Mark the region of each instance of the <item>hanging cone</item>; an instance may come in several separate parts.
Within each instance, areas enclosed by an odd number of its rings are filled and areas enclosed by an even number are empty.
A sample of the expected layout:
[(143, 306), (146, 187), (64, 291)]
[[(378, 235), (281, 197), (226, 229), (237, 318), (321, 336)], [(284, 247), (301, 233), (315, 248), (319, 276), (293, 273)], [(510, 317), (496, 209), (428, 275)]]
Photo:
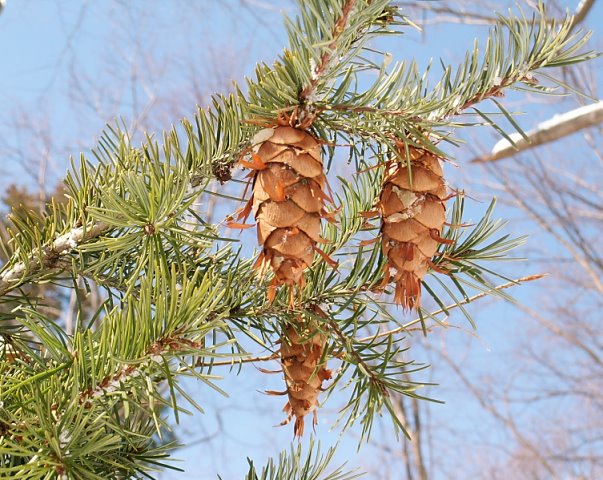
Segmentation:
[(259, 132), (254, 139), (254, 149), (249, 158), (240, 162), (244, 165), (255, 170), (253, 177), (253, 195), (250, 204), (257, 223), (258, 241), (263, 246), (262, 261), (270, 266), (275, 275), (271, 288), (271, 296), (274, 296), (276, 288), (282, 285), (287, 285), (292, 289), (303, 285), (303, 272), (311, 265), (317, 245), (320, 240), (321, 217), (325, 215), (324, 204), (328, 196), (324, 189), (326, 185), (326, 178), (323, 172), (320, 143), (316, 138), (306, 131), (286, 125), (280, 125), (273, 128), (267, 128)]
[[(275, 274), (268, 291), (268, 297), (271, 302), (274, 298), (278, 287), (285, 285), (290, 289), (290, 303), (294, 304), (294, 290), (304, 286), (304, 271), (311, 266), (316, 251), (327, 261), (332, 262), (316, 245), (320, 240), (321, 218), (326, 217), (325, 202), (331, 197), (325, 192), (326, 178), (324, 174), (319, 141), (305, 130), (283, 125), (261, 130), (254, 139), (254, 151), (240, 164), (254, 170), (253, 179), (253, 196), (240, 217), (253, 212), (257, 225), (258, 242), (263, 248), (257, 265), (262, 272), (270, 268)], [(316, 420), (316, 410), (323, 381), (330, 378), (330, 371), (319, 365), (327, 338), (321, 333), (313, 333), (311, 323), (299, 318), (294, 324), (287, 327), (281, 338), (280, 355), (287, 389), (288, 401), (284, 409), (288, 416), (283, 425), (295, 418), (294, 435), (301, 436), (304, 430), (304, 416), (313, 411)]]
[(317, 419), (316, 410), (318, 406), (318, 396), (322, 389), (322, 382), (331, 378), (331, 371), (320, 365), (321, 360), (326, 343), (326, 336), (319, 332), (315, 332), (313, 322), (298, 318), (296, 324), (288, 326), (282, 339), (280, 351), (282, 367), (287, 388), (288, 401), (283, 410), (289, 416), (280, 425), (286, 425), (295, 417), (294, 430), (294, 436), (302, 436), (304, 431), (304, 417), (310, 413), (314, 414), (313, 424), (316, 425)]
[[(406, 162), (392, 161), (385, 176), (383, 187), (378, 206), (382, 219), (381, 233), (382, 237), (382, 251), (387, 258), (384, 283), (392, 281), (396, 284), (394, 298), (395, 302), (410, 310), (420, 306), (421, 282), (428, 270), (431, 259), (437, 250), (438, 244), (447, 242), (439, 236), (445, 221), (445, 204), (447, 193), (440, 160), (432, 153), (413, 147), (408, 147), (410, 162), (410, 176)], [(400, 151), (404, 155), (406, 150), (402, 144)]]

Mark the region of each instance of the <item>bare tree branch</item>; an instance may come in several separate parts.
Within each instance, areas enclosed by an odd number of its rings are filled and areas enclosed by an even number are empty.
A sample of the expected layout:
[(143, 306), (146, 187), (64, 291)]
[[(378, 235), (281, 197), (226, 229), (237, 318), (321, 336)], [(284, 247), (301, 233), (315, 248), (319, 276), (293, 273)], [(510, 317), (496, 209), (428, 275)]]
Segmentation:
[(479, 156), (470, 161), (473, 163), (481, 163), (494, 161), (509, 157), (519, 152), (544, 144), (552, 142), (583, 129), (598, 125), (603, 122), (603, 100), (599, 102), (572, 110), (563, 114), (557, 115), (551, 119), (541, 123), (534, 129), (525, 133), (527, 140), (519, 133), (510, 134), (510, 137), (514, 145), (506, 139), (501, 139), (493, 148), (490, 154)]
[(581, 0), (576, 9), (571, 27), (574, 28), (582, 22), (586, 17), (592, 8), (596, 0)]

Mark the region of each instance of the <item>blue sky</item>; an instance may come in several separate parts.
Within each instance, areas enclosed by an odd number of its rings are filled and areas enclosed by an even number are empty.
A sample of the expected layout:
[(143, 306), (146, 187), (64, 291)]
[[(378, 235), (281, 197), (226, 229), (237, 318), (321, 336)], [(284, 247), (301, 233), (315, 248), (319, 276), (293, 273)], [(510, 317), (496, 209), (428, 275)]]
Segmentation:
[[(13, 182), (34, 186), (41, 181), (49, 188), (64, 175), (69, 156), (92, 147), (105, 124), (119, 116), (139, 134), (145, 130), (157, 132), (193, 112), (197, 103), (203, 105), (210, 93), (230, 88), (229, 80), (252, 74), (255, 61), (271, 61), (286, 42), (279, 11), (283, 8), (294, 14), (291, 1), (250, 0), (242, 5), (235, 0), (223, 2), (201, 1), (133, 1), (9, 0), (0, 18), (0, 189)], [(282, 420), (281, 407), (285, 400), (257, 393), (266, 388), (278, 389), (280, 377), (260, 374), (254, 367), (246, 366), (241, 375), (224, 380), (221, 385), (231, 394), (228, 400), (194, 383), (189, 385), (207, 412), (185, 420), (176, 430), (184, 442), (192, 444), (175, 452), (188, 476), (166, 473), (159, 478), (213, 478), (219, 473), (225, 478), (240, 478), (246, 467), (245, 456), (251, 456), (259, 464), (290, 444), (291, 428), (272, 428)], [(509, 303), (488, 300), (474, 310), (479, 320), (479, 339), (475, 339), (467, 322), (459, 315), (454, 320), (463, 330), (434, 335), (430, 342), (442, 343), (488, 374), (507, 367), (492, 364), (494, 356), (512, 350), (514, 335), (521, 330), (521, 316)], [(413, 31), (384, 45), (398, 59), (416, 58), (423, 67), (432, 56), (454, 64), (472, 44), (474, 36), (482, 37), (487, 30), (482, 26), (460, 25), (432, 25), (421, 35)], [(455, 424), (469, 435), (474, 429), (489, 428), (489, 419), (475, 415), (475, 406), (458, 385), (447, 384), (446, 370), (434, 368), (427, 378), (442, 385), (429, 393), (448, 403), (431, 409), (434, 423)], [(465, 164), (460, 172), (450, 168), (452, 184), (467, 184), (473, 195), (486, 203), (472, 205), (469, 216), (475, 220), (485, 208), (491, 192), (471, 182), (482, 172)], [(357, 432), (346, 432), (337, 458), (354, 466), (370, 465), (379, 459), (372, 448), (365, 448), (360, 455), (356, 453)], [(529, 106), (521, 96), (511, 95), (507, 100), (513, 108), (530, 113), (519, 121), (525, 128), (551, 115), (560, 105), (539, 103)], [(319, 437), (325, 446), (338, 441), (339, 431), (327, 432), (337, 413), (336, 397), (320, 413)], [(472, 145), (492, 146), (497, 136), (484, 128), (478, 139), (471, 137)], [(519, 300), (530, 302), (538, 287), (527, 286), (513, 293)], [(594, 26), (603, 16), (603, 7), (600, 3), (591, 13), (586, 25)], [(460, 165), (473, 155), (469, 148), (454, 152)], [(512, 216), (514, 212), (502, 206), (497, 215)], [(429, 361), (429, 351), (417, 350), (423, 357), (417, 360)], [(391, 429), (378, 429), (379, 436), (391, 435)], [(513, 270), (523, 274), (521, 264)], [(537, 235), (534, 226), (527, 227)]]

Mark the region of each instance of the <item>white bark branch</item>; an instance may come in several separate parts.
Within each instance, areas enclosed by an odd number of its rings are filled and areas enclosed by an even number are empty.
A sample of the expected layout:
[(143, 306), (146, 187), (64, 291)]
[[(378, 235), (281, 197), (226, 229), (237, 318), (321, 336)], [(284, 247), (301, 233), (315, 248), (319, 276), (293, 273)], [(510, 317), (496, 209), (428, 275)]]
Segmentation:
[(496, 143), (491, 152), (485, 155), (474, 158), (471, 162), (478, 163), (491, 162), (512, 156), (517, 153), (547, 143), (552, 142), (561, 138), (589, 127), (595, 126), (603, 122), (603, 100), (596, 103), (578, 108), (562, 114), (556, 115), (551, 119), (541, 123), (534, 129), (525, 133), (529, 140), (528, 142), (520, 133), (514, 133), (510, 135), (514, 145), (506, 139), (502, 139)]
[(596, 0), (581, 0), (575, 11), (574, 16), (572, 23), (572, 29), (574, 28), (584, 20), (592, 8)]
[(77, 227), (58, 237), (48, 246), (33, 252), (29, 261), (25, 262), (19, 262), (10, 268), (0, 273), (0, 296), (4, 295), (19, 285), (24, 276), (41, 270), (45, 270), (53, 268), (60, 256), (74, 250), (82, 243), (97, 237), (110, 227), (107, 223), (99, 222), (86, 227)]

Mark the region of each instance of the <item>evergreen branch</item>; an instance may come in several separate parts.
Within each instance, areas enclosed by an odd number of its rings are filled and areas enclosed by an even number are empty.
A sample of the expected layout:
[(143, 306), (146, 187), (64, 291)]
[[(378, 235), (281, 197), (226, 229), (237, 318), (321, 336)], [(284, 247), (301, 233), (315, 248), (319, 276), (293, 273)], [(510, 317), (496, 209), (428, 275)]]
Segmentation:
[[(49, 212), (43, 218), (12, 218), (18, 234), (12, 236), (12, 254), (0, 275), (0, 296), (4, 296), (24, 283), (49, 274), (57, 275), (68, 262), (63, 260), (70, 254), (79, 254), (78, 263), (83, 253), (106, 248), (110, 242), (110, 250), (114, 250), (117, 243), (125, 241), (128, 235), (137, 232), (142, 237), (155, 235), (162, 227), (181, 239), (188, 236), (186, 243), (194, 243), (197, 248), (202, 245), (198, 236), (217, 236), (206, 226), (194, 232), (182, 227), (182, 219), (194, 199), (205, 190), (208, 180), (230, 158), (222, 156), (224, 151), (242, 143), (240, 136), (225, 129), (215, 131), (216, 122), (240, 115), (234, 106), (226, 112), (216, 101), (216, 114), (208, 117), (201, 110), (198, 116), (199, 131), (205, 135), (206, 142), (189, 142), (187, 155), (180, 154), (178, 135), (174, 132), (165, 138), (163, 149), (164, 162), (159, 145), (149, 137), (140, 149), (131, 148), (129, 137), (118, 128), (109, 127), (93, 153), (100, 162), (94, 167), (82, 156), (78, 169), (74, 164), (66, 180), (69, 202), (66, 207), (52, 204)], [(216, 157), (205, 158), (198, 153), (200, 147)], [(99, 262), (106, 266), (107, 258), (100, 256)], [(229, 121), (231, 126), (241, 129), (236, 122)], [(97, 279), (102, 278), (102, 271), (96, 270)], [(54, 235), (62, 229), (65, 233)]]
[(442, 119), (457, 115), (483, 100), (502, 96), (505, 89), (521, 82), (535, 92), (548, 93), (549, 89), (538, 87), (538, 82), (534, 75), (539, 69), (556, 67), (589, 60), (598, 56), (592, 52), (577, 53), (590, 37), (588, 32), (572, 35), (573, 17), (567, 15), (561, 22), (549, 21), (543, 2), (538, 4), (539, 19), (530, 21), (523, 17), (519, 18), (512, 14), (505, 17), (499, 14), (499, 21), (489, 36), (481, 65), (477, 61), (477, 45), (473, 52), (466, 55), (466, 61), (458, 69), (452, 84), (448, 72), (433, 93), (436, 97), (443, 98), (447, 96), (455, 98), (454, 102), (431, 114)]
[(380, 393), (385, 396), (389, 396), (389, 392), (385, 384), (381, 379), (381, 375), (373, 371), (373, 367), (369, 365), (359, 352), (352, 348), (352, 343), (349, 338), (345, 335), (334, 320), (329, 320), (328, 323), (331, 331), (335, 333), (337, 338), (339, 339), (339, 343), (345, 351), (349, 360), (347, 361), (358, 365), (367, 376), (369, 380)]
[(211, 107), (206, 109), (199, 108), (195, 115), (192, 123), (185, 119), (182, 123), (186, 140), (186, 154), (181, 153), (181, 141), (179, 133), (176, 129), (172, 129), (166, 142), (171, 147), (172, 153), (175, 157), (185, 161), (188, 166), (191, 182), (191, 187), (196, 188), (204, 180), (214, 177), (222, 183), (231, 180), (231, 171), (234, 164), (240, 157), (242, 152), (247, 146), (257, 127), (245, 122), (249, 115), (247, 102), (241, 91), (229, 96), (214, 95), (211, 100)]
[[(493, 293), (519, 285), (528, 282), (538, 280), (545, 277), (547, 274), (532, 274), (534, 275), (525, 276), (497, 286), (472, 296), (450, 304), (445, 307), (441, 308), (430, 313), (430, 317), (434, 317), (442, 313), (448, 314), (449, 311), (459, 307), (490, 295)], [(409, 327), (423, 322), (423, 319), (417, 318), (401, 326), (387, 331), (379, 332), (374, 335), (359, 339), (360, 342), (386, 337), (407, 331)]]
[[(528, 70), (546, 65), (556, 65), (562, 62), (583, 60), (589, 56), (571, 57), (571, 53), (583, 43), (584, 38), (565, 50), (568, 41), (565, 23), (553, 41), (549, 40), (552, 29), (535, 33), (534, 38), (543, 44), (536, 44), (529, 50), (525, 44), (526, 31), (523, 25), (512, 37), (517, 40), (513, 51), (529, 56), (531, 63), (527, 64), (520, 58), (512, 61), (510, 69), (504, 77), (497, 77), (492, 74), (493, 69), (486, 66), (499, 61), (496, 57), (489, 58), (487, 53), (483, 71), (483, 81), (473, 75), (478, 70), (472, 55), (468, 64), (460, 68), (458, 77), (454, 85), (444, 80), (431, 96), (434, 101), (421, 106), (418, 112), (416, 106), (421, 104), (416, 94), (406, 96), (406, 89), (399, 88), (409, 104), (414, 101), (415, 108), (403, 108), (393, 109), (386, 106), (399, 101), (400, 96), (382, 95), (379, 108), (348, 102), (354, 115), (362, 114), (367, 118), (355, 128), (349, 121), (345, 129), (355, 135), (360, 134), (368, 138), (377, 137), (386, 142), (392, 140), (378, 118), (388, 117), (390, 124), (398, 115), (402, 122), (395, 126), (396, 132), (407, 131), (414, 136), (421, 136), (421, 129), (426, 126), (425, 113), (434, 112), (436, 105), (440, 112), (435, 117), (444, 116), (457, 113), (461, 109), (441, 105), (445, 98), (452, 98), (456, 102), (462, 97), (461, 110), (489, 96), (497, 96), (503, 88), (529, 77)], [(178, 136), (174, 130), (166, 139), (166, 151), (187, 163), (190, 172), (199, 172), (200, 165), (202, 177), (212, 173), (224, 181), (228, 179), (230, 167), (252, 132), (253, 128), (240, 134), (244, 113), (241, 106), (242, 97), (238, 95), (225, 98), (215, 98), (212, 110), (199, 112), (196, 118), (197, 131), (188, 123), (184, 123), (187, 140), (187, 153), (183, 156), (180, 152)], [(50, 247), (42, 247), (41, 252), (32, 249), (30, 257), (39, 259), (19, 262), (10, 270), (4, 272), (0, 278), (0, 293), (6, 293), (23, 280), (23, 274), (46, 269), (52, 262), (56, 249), (51, 242)], [(106, 161), (117, 158), (120, 163), (133, 150), (128, 146), (116, 145), (113, 140), (106, 139), (98, 156)], [(370, 5), (376, 9), (369, 15), (363, 11), (357, 27), (358, 32), (365, 30), (383, 9), (383, 5)], [(417, 80), (415, 74), (405, 77), (401, 69), (396, 74), (383, 77), (388, 86), (382, 92), (390, 92), (397, 79)], [(346, 24), (352, 21), (353, 2), (345, 2), (342, 16), (334, 22), (334, 26)], [(265, 96), (260, 90), (274, 90), (273, 86), (265, 82), (261, 86), (251, 85), (252, 100), (258, 101)], [(501, 35), (496, 33), (489, 45), (502, 45)], [(89, 225), (88, 230), (97, 232), (105, 226), (100, 223)], [(324, 60), (318, 66), (328, 64), (330, 48), (322, 53)], [(345, 128), (333, 118), (328, 124), (337, 129)], [(337, 110), (345, 108), (335, 102), (327, 102), (331, 109)], [(64, 235), (68, 240), (79, 232), (78, 228)], [(480, 91), (472, 93), (463, 90), (468, 85)], [(56, 241), (61, 253), (66, 251), (60, 240)], [(343, 35), (338, 26), (330, 35)], [(197, 184), (199, 176), (192, 175), (192, 185)], [(508, 21), (507, 25), (512, 27), (521, 23)], [(501, 52), (500, 47), (493, 48), (489, 52)], [(124, 134), (117, 132), (118, 136), (120, 141)], [(415, 86), (414, 92), (423, 91)], [(317, 32), (316, 42), (321, 37)], [(315, 89), (318, 83), (311, 83)], [(469, 82), (470, 77), (476, 81)]]
[[(25, 471), (23, 465), (35, 472), (52, 465), (56, 472), (76, 476), (88, 467), (95, 474), (114, 472), (116, 464), (123, 466), (125, 476), (130, 477), (134, 472), (169, 466), (160, 463), (173, 444), (165, 443), (159, 448), (153, 443), (151, 427), (161, 436), (165, 421), (157, 416), (157, 409), (170, 405), (177, 419), (180, 408), (176, 402), (176, 395), (183, 392), (175, 383), (175, 375), (192, 374), (209, 385), (211, 377), (191, 369), (183, 370), (169, 360), (186, 356), (211, 356), (217, 345), (207, 347), (204, 338), (219, 325), (221, 319), (209, 317), (221, 299), (220, 284), (205, 273), (203, 280), (197, 281), (194, 274), (177, 279), (173, 267), (170, 276), (158, 265), (158, 270), (141, 284), (140, 298), (130, 298), (122, 309), (114, 309), (107, 314), (98, 330), (78, 329), (72, 339), (34, 310), (24, 310), (30, 315), (21, 321), (44, 345), (43, 355), (30, 348), (21, 355), (19, 362), (0, 363), (2, 383), (0, 390), (4, 404), (0, 412), (0, 421), (8, 425), (10, 442), (0, 445), (0, 463), (9, 458), (13, 472)], [(167, 380), (171, 399), (161, 398), (157, 384)], [(149, 299), (160, 297), (165, 301), (152, 309)], [(44, 425), (53, 417), (62, 421), (60, 427)], [(65, 390), (73, 392), (74, 396), (56, 397), (55, 392)], [(50, 440), (42, 441), (35, 436), (44, 431)], [(94, 449), (86, 448), (87, 441), (93, 442)], [(3, 416), (7, 411), (11, 416), (7, 421)]]
[[(376, 305), (382, 303), (370, 293), (383, 292), (383, 270), (384, 260), (380, 243), (376, 242), (373, 247), (348, 248), (338, 254), (332, 250), (348, 244), (367, 225), (359, 213), (370, 210), (377, 194), (372, 188), (381, 184), (379, 169), (373, 169), (370, 174), (366, 173), (355, 178), (353, 183), (343, 182), (342, 208), (338, 217), (344, 230), (337, 230), (331, 225), (327, 225), (323, 234), (331, 243), (326, 248), (329, 253), (348, 258), (338, 266), (340, 272), (334, 272), (321, 263), (314, 266), (308, 277), (308, 283), (302, 293), (301, 304), (339, 304), (342, 310), (351, 310), (367, 303)], [(443, 232), (443, 237), (452, 240), (450, 244), (442, 247), (432, 260), (438, 269), (448, 271), (449, 275), (443, 277), (443, 284), (435, 274), (423, 281), (426, 290), (438, 304), (443, 306), (446, 301), (441, 294), (454, 298), (453, 290), (457, 289), (464, 298), (468, 297), (461, 284), (477, 290), (488, 291), (493, 286), (487, 279), (488, 274), (507, 280), (506, 278), (488, 269), (483, 263), (505, 259), (509, 252), (521, 244), (525, 238), (514, 238), (499, 233), (505, 225), (500, 220), (492, 220), (495, 202), (491, 203), (481, 220), (472, 226), (463, 224), (464, 196), (459, 192), (452, 208), (450, 227)], [(431, 278), (441, 284), (440, 293), (429, 286)], [(286, 303), (285, 296), (278, 296), (277, 301)], [(445, 284), (452, 283), (453, 291)]]
[(346, 333), (334, 320), (329, 322), (329, 330), (335, 332), (336, 337), (333, 341), (334, 350), (333, 355), (341, 359), (344, 363), (340, 373), (334, 380), (330, 388), (332, 388), (344, 379), (344, 374), (351, 369), (351, 376), (344, 387), (352, 389), (347, 403), (341, 410), (338, 422), (347, 416), (343, 428), (349, 428), (358, 421), (363, 425), (359, 443), (369, 439), (371, 433), (374, 419), (385, 408), (390, 414), (396, 435), (401, 431), (408, 437), (406, 427), (395, 414), (391, 401), (392, 393), (414, 397), (418, 395), (414, 392), (426, 384), (408, 380), (408, 374), (425, 369), (425, 365), (417, 365), (412, 361), (399, 360), (408, 347), (402, 348), (396, 344), (402, 339), (395, 339), (391, 336), (380, 341), (372, 340), (362, 341), (355, 337), (358, 326), (354, 321), (347, 320), (346, 323), (351, 331)]
[(314, 96), (320, 79), (326, 71), (333, 58), (337, 53), (337, 49), (339, 46), (339, 38), (348, 25), (350, 14), (356, 3), (356, 0), (345, 0), (341, 10), (341, 16), (337, 19), (331, 36), (331, 40), (325, 51), (320, 58), (320, 63), (314, 67), (312, 74), (310, 83), (303, 88), (298, 97), (301, 105), (303, 105)]
[(285, 19), (290, 46), (272, 67), (262, 64), (256, 68), (256, 81), (248, 80), (248, 113), (270, 123), (279, 112), (295, 113), (299, 124), (315, 117), (315, 106), (323, 102), (321, 97), (335, 87), (340, 78), (344, 83), (351, 73), (363, 68), (354, 63), (371, 37), (396, 33), (390, 26), (410, 24), (405, 18), (397, 14), (397, 9), (389, 6), (389, 0), (334, 0), (327, 2), (320, 0), (299, 1), (300, 15), (296, 20)]
[(33, 383), (39, 382), (60, 372), (63, 370), (67, 369), (73, 364), (73, 359), (66, 361), (66, 362), (42, 372), (37, 373), (30, 376), (18, 383), (7, 389), (0, 392), (0, 399), (8, 398), (9, 394), (13, 394), (17, 391)]
[[(535, 44), (530, 50), (525, 43), (525, 26), (513, 19), (501, 23), (511, 29), (518, 28), (513, 35), (513, 58), (519, 53), (529, 56), (525, 59), (515, 57), (505, 75), (500, 77), (492, 74), (492, 69), (486, 67), (499, 61), (492, 52), (501, 52), (500, 47), (487, 49), (486, 62), (481, 70), (483, 79), (476, 78), (471, 83), (466, 80), (474, 77), (477, 66), (472, 55), (469, 63), (458, 70), (468, 74), (457, 74), (456, 87), (446, 82), (441, 82), (442, 87), (435, 89), (431, 97), (465, 98), (461, 105), (451, 110), (440, 110), (439, 116), (453, 115), (490, 96), (498, 96), (503, 89), (515, 82), (527, 80), (531, 83), (529, 71), (536, 68), (585, 59), (589, 56), (571, 57), (571, 52), (575, 51), (584, 41), (584, 37), (566, 50), (569, 20), (564, 23), (552, 42), (547, 32), (552, 32), (554, 28), (541, 23), (540, 30), (534, 34), (535, 41), (543, 41), (541, 45)], [(245, 142), (245, 135), (238, 134), (242, 112), (239, 101), (232, 96), (228, 98), (215, 98), (213, 110), (204, 113), (200, 111), (197, 117), (197, 135), (193, 134), (192, 126), (185, 123), (189, 151), (185, 157), (194, 171), (198, 166), (199, 145), (210, 158), (205, 160), (205, 164), (209, 165), (228, 151), (239, 150)], [(38, 251), (32, 249), (30, 261), (17, 263), (9, 270), (5, 270), (0, 277), (0, 294), (4, 294), (19, 285), (25, 274), (45, 269), (51, 266), (54, 258), (68, 250), (86, 229), (82, 227), (77, 227)], [(349, 0), (343, 4), (340, 17), (335, 21), (328, 47), (322, 54), (315, 73), (324, 73), (345, 25), (351, 21), (351, 13), (354, 8), (354, 1)], [(356, 114), (378, 113), (382, 116), (395, 117), (394, 112), (402, 116), (409, 113), (409, 109), (390, 109), (356, 105), (351, 102), (350, 110)], [(302, 99), (306, 99), (319, 86), (316, 78), (300, 92)], [(98, 223), (89, 226), (87, 230), (93, 235), (99, 235), (107, 228), (106, 224)], [(177, 135), (174, 130), (171, 135), (170, 147), (173, 154), (179, 154)], [(227, 174), (222, 170), (232, 164), (232, 160), (227, 160), (226, 167), (211, 166), (213, 173), (220, 171), (219, 178), (224, 179)], [(496, 31), (488, 45), (502, 45), (501, 35)], [(228, 134), (216, 131), (214, 125), (231, 125)], [(111, 150), (112, 142), (107, 142), (102, 146), (108, 157), (113, 158)], [(473, 93), (458, 90), (467, 85), (480, 91)], [(388, 84), (394, 85), (392, 78), (400, 77), (401, 73), (387, 78)], [(344, 109), (342, 105), (332, 104), (330, 109)], [(117, 152), (123, 158), (124, 152), (123, 148)], [(414, 121), (421, 117), (414, 115), (410, 120)], [(404, 125), (408, 127), (409, 119), (405, 119)], [(221, 145), (217, 151), (215, 145)], [(231, 153), (227, 158), (233, 158)], [(229, 137), (229, 141), (222, 140)]]
[(91, 406), (92, 399), (112, 394), (116, 390), (123, 384), (142, 375), (146, 371), (153, 367), (153, 364), (163, 364), (163, 356), (180, 356), (186, 354), (190, 354), (195, 356), (207, 353), (207, 350), (202, 342), (196, 342), (191, 340), (185, 336), (171, 335), (173, 336), (162, 337), (154, 341), (138, 359), (128, 359), (128, 363), (124, 365), (116, 371), (104, 377), (95, 385), (79, 393), (79, 398), (82, 403), (87, 406)]
[(356, 114), (371, 114), (387, 116), (395, 116), (403, 117), (407, 120), (417, 122), (425, 120), (419, 116), (411, 117), (412, 113), (407, 110), (399, 109), (385, 109), (377, 107), (366, 106), (358, 106), (346, 104), (340, 104), (338, 105), (326, 105), (322, 106), (318, 109), (319, 111), (350, 112)]
[[(318, 255), (298, 292), (281, 290), (270, 304), (250, 261), (242, 260), (230, 247), (220, 248), (218, 229), (194, 212), (193, 202), (214, 177), (223, 183), (231, 179), (231, 167), (249, 146), (253, 134), (263, 124), (273, 125), (277, 113), (300, 114), (298, 127), (313, 124), (313, 135), (333, 142), (326, 146), (332, 160), (339, 139), (351, 144), (349, 159), (362, 171), (374, 160), (378, 165), (394, 156), (396, 140), (440, 153), (436, 144), (443, 139), (455, 143), (447, 130), (456, 124), (449, 119), (489, 97), (515, 127), (513, 116), (494, 100), (517, 82), (541, 92), (531, 72), (544, 67), (568, 65), (594, 56), (576, 53), (587, 41), (587, 35), (569, 36), (573, 24), (568, 19), (558, 28), (546, 19), (542, 6), (539, 24), (510, 15), (492, 31), (482, 61), (476, 46), (454, 76), (450, 67), (432, 90), (414, 63), (380, 67), (363, 56), (367, 39), (393, 33), (397, 13), (386, 0), (310, 0), (300, 3), (300, 17), (287, 23), (290, 46), (273, 66), (259, 65), (256, 80), (248, 80), (248, 93), (213, 97), (210, 108), (196, 112), (194, 120), (163, 134), (161, 143), (148, 136), (137, 149), (118, 128), (105, 135), (94, 152), (99, 164), (93, 165), (83, 157), (67, 178), (69, 202), (65, 207), (51, 206), (46, 216), (14, 218), (15, 233), (5, 248), (10, 257), (0, 276), (0, 298), (26, 282), (57, 281), (60, 270), (93, 279), (105, 287), (108, 299), (90, 319), (78, 299), (76, 332), (69, 336), (31, 303), (16, 310), (14, 319), (30, 336), (0, 362), (0, 390), (4, 403), (0, 409), (0, 466), (17, 478), (63, 477), (127, 478), (159, 466), (171, 445), (161, 437), (167, 426), (161, 410), (170, 409), (178, 421), (180, 397), (201, 409), (177, 382), (184, 375), (191, 375), (220, 391), (201, 368), (274, 359), (278, 354), (243, 358), (236, 335), (246, 335), (265, 349), (276, 346), (276, 336), (293, 315), (312, 316), (328, 342), (322, 357), (338, 357), (344, 364), (332, 386), (347, 379), (352, 391), (342, 413), (346, 427), (360, 419), (363, 426), (361, 438), (368, 437), (376, 415), (387, 408), (397, 431), (404, 428), (390, 400), (390, 391), (417, 398), (421, 384), (409, 381), (408, 374), (425, 367), (402, 360), (407, 349), (397, 334), (429, 318), (441, 324), (437, 315), (539, 276), (526, 277), (495, 287), (486, 279), (489, 274), (504, 278), (479, 263), (502, 258), (521, 241), (504, 236), (492, 239), (502, 225), (490, 220), (493, 204), (471, 232), (462, 229), (462, 196), (453, 206), (453, 225), (442, 235), (455, 241), (441, 248), (432, 261), (450, 274), (432, 288), (424, 285), (441, 309), (434, 312), (419, 311), (419, 319), (401, 325), (373, 293), (382, 289), (384, 257), (381, 248), (349, 247), (353, 240), (363, 238), (367, 226), (362, 214), (372, 209), (382, 186), (383, 169), (376, 168), (349, 181), (341, 179), (339, 229), (327, 224), (322, 233), (328, 240), (326, 254), (348, 258), (335, 272)], [(248, 480), (286, 478), (317, 479), (325, 473), (332, 451), (322, 458), (311, 449), (304, 461), (299, 447), (257, 472), (251, 461)], [(361, 74), (379, 72), (369, 89), (358, 93)], [(332, 480), (355, 478), (337, 469), (325, 478)], [(440, 291), (455, 301), (447, 308)], [(389, 330), (358, 338), (386, 325)], [(315, 314), (323, 304), (330, 317)], [(499, 128), (486, 114), (475, 109), (486, 121)], [(295, 305), (291, 307), (288, 293), (296, 294)], [(11, 331), (2, 331), (3, 338), (10, 340)]]
[[(453, 141), (449, 132), (441, 131), (441, 127), (451, 127), (455, 125), (449, 118), (457, 116), (483, 100), (499, 98), (507, 88), (522, 84), (531, 91), (538, 93), (551, 93), (553, 89), (540, 86), (535, 76), (541, 69), (567, 65), (588, 60), (598, 56), (591, 52), (578, 52), (590, 37), (588, 33), (571, 34), (572, 17), (566, 17), (560, 24), (547, 18), (544, 4), (539, 4), (539, 20), (528, 21), (523, 15), (519, 18), (511, 14), (506, 17), (499, 16), (499, 23), (491, 30), (481, 61), (478, 46), (466, 54), (466, 58), (454, 74), (451, 66), (444, 67), (444, 73), (440, 81), (430, 90), (427, 84), (427, 72), (419, 74), (415, 63), (394, 65), (389, 72), (385, 61), (371, 87), (362, 92), (350, 92), (348, 88), (332, 88), (316, 105), (317, 112), (321, 113), (319, 120), (329, 128), (376, 139), (386, 143), (400, 138), (401, 134), (409, 139), (422, 139), (427, 131), (434, 142), (422, 145), (438, 153), (434, 144), (440, 140)], [(497, 106), (508, 119), (510, 115), (497, 102)], [(551, 79), (556, 85), (563, 85), (559, 80)], [(496, 126), (493, 121), (487, 120), (491, 125)]]
[(109, 225), (103, 222), (97, 222), (85, 227), (76, 227), (61, 235), (54, 240), (49, 246), (32, 250), (30, 262), (18, 262), (13, 265), (9, 269), (5, 269), (0, 275), (0, 296), (3, 296), (21, 285), (25, 276), (45, 271), (51, 271), (56, 268), (59, 257), (76, 249), (80, 245), (98, 237), (104, 233), (109, 229)]
[(327, 473), (327, 471), (335, 453), (335, 448), (331, 448), (323, 455), (320, 450), (320, 444), (316, 445), (311, 437), (305, 457), (303, 455), (301, 443), (291, 447), (290, 451), (282, 451), (277, 461), (269, 459), (267, 464), (259, 472), (252, 460), (248, 458), (249, 470), (245, 478), (247, 480), (281, 480), (285, 479), (306, 480), (352, 480), (361, 477), (362, 473), (342, 470), (345, 464)]
[(248, 363), (262, 362), (275, 360), (280, 358), (280, 355), (277, 353), (273, 353), (269, 355), (236, 358), (226, 361), (217, 361), (207, 362), (201, 361), (196, 363), (195, 366), (200, 367), (205, 367), (212, 368), (218, 366), (228, 366), (232, 367), (239, 364)]

